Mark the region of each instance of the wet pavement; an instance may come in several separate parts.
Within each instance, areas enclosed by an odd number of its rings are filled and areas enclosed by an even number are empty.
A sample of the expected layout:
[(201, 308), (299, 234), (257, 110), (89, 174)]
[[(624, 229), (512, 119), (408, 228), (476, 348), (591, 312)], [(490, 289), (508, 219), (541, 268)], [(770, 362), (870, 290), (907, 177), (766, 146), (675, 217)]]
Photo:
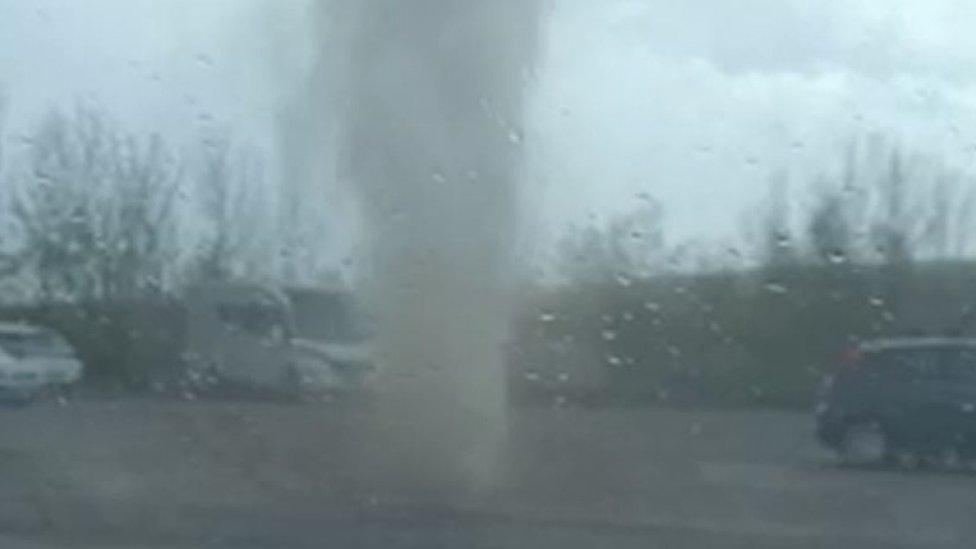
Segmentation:
[(368, 467), (347, 450), (358, 440), (354, 427), (364, 412), (355, 406), (233, 401), (174, 401), (123, 399), (40, 404), (22, 410), (3, 410), (0, 422), (0, 465), (5, 471), (6, 488), (0, 495), (0, 546), (10, 547), (668, 547), (970, 547), (976, 538), (971, 512), (976, 506), (976, 476), (961, 474), (840, 469), (813, 440), (811, 418), (806, 414), (760, 411), (684, 411), (664, 409), (622, 409), (608, 410), (521, 408), (512, 411), (508, 473), (494, 492), (454, 502), (405, 494), (380, 481), (370, 485)]

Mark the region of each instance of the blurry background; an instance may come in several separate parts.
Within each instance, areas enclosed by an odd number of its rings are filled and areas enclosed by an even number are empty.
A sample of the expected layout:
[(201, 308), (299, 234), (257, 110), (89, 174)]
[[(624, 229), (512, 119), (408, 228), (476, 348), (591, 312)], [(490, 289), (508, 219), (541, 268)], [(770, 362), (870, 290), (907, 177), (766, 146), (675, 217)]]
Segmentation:
[[(965, 2), (839, 3), (751, 1), (745, 4), (566, 0), (545, 4), (539, 58), (522, 76), (527, 92), (524, 122), (506, 130), (524, 155), (521, 167), (521, 284), (526, 295), (512, 344), (520, 390), (561, 398), (694, 399), (801, 404), (818, 372), (845, 343), (876, 334), (968, 331), (976, 194), (972, 182), (976, 145), (973, 134), (976, 43), (964, 29), (973, 8)], [(2, 93), (2, 298), (10, 304), (97, 301), (176, 293), (196, 281), (218, 279), (301, 286), (352, 284), (362, 263), (361, 234), (355, 201), (343, 189), (334, 151), (308, 155), (301, 143), (334, 140), (332, 121), (302, 125), (319, 114), (302, 112), (316, 69), (320, 26), (307, 1), (36, 1), (0, 1), (0, 89)]]

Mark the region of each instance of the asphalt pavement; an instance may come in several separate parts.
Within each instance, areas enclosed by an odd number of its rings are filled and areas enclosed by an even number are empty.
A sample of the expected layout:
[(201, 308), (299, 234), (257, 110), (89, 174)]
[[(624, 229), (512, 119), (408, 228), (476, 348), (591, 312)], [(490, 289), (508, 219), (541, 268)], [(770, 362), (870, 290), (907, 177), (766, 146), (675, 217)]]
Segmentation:
[(971, 547), (976, 541), (976, 527), (970, 513), (976, 506), (976, 477), (961, 473), (842, 469), (814, 442), (808, 414), (783, 412), (650, 409), (591, 409), (531, 407), (512, 409), (507, 470), (492, 492), (461, 501), (403, 494), (384, 482), (369, 483), (369, 469), (349, 447), (358, 440), (355, 428), (369, 412), (354, 405), (327, 403), (296, 404), (246, 401), (176, 401), (131, 399), (39, 403), (31, 408), (0, 411), (0, 460), (6, 487), (0, 494), (0, 547), (25, 548), (76, 547), (581, 547)]

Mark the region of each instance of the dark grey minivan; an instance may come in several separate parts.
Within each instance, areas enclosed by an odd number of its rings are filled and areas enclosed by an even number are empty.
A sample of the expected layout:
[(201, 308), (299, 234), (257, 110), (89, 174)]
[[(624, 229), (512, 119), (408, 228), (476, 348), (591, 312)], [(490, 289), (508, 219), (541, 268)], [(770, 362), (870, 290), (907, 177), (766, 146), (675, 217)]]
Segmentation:
[(837, 452), (843, 462), (854, 466), (890, 462), (904, 465), (931, 462), (958, 466), (976, 459), (976, 339), (932, 337), (876, 340), (863, 343), (845, 353), (836, 371), (826, 376), (820, 389), (815, 410), (817, 434), (820, 441)]

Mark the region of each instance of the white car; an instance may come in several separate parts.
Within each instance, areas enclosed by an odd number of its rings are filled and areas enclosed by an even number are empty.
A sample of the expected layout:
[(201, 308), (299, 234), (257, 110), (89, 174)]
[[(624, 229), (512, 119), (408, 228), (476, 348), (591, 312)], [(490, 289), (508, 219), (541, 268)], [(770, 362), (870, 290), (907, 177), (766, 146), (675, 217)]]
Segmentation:
[(15, 323), (0, 323), (0, 399), (17, 403), (27, 402), (46, 389), (61, 391), (70, 390), (82, 377), (83, 367), (74, 350), (59, 334), (48, 329), (27, 324)]
[(354, 391), (362, 387), (374, 372), (372, 349), (368, 342), (352, 343), (329, 343), (295, 338), (290, 341), (292, 364), (298, 385), (296, 388), (304, 392), (333, 392), (346, 393)]

